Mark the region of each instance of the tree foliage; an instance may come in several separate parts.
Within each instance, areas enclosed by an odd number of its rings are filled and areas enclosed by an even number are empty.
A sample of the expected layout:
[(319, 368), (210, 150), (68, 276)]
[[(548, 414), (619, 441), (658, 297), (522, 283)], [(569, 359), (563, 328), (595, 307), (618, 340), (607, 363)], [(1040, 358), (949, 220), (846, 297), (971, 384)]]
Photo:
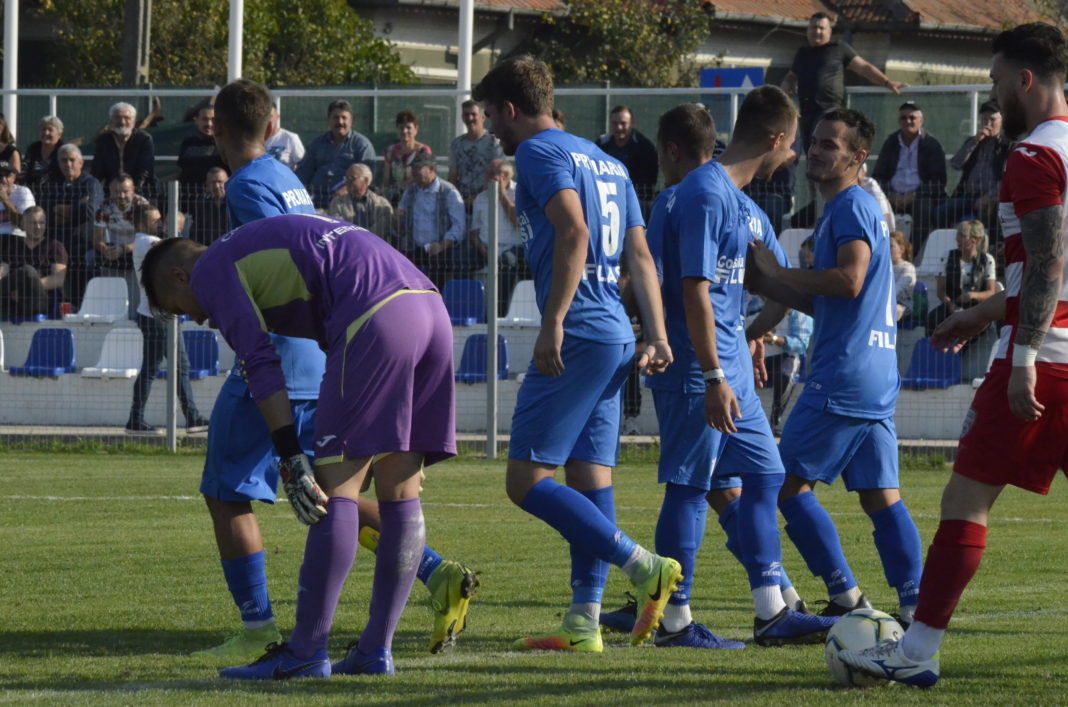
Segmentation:
[[(270, 85), (323, 85), (373, 82), (384, 83), (409, 83), (415, 80), (410, 68), (402, 63), (390, 42), (374, 37), (372, 23), (363, 19), (343, 0), (246, 0), (244, 22), (243, 75)], [(229, 4), (218, 0), (153, 0), (149, 77), (154, 84), (212, 86), (226, 81)], [(42, 15), (58, 27), (53, 57), (49, 57), (52, 68), (52, 84), (68, 86), (115, 86), (121, 83), (124, 0), (47, 0), (42, 3)]]
[(563, 17), (546, 16), (543, 31), (534, 39), (533, 52), (553, 68), (555, 80), (562, 83), (600, 83), (606, 81), (625, 86), (660, 86), (693, 85), (696, 79), (694, 52), (708, 33), (709, 23), (700, 3), (685, 0), (573, 0), (569, 4), (569, 13)]

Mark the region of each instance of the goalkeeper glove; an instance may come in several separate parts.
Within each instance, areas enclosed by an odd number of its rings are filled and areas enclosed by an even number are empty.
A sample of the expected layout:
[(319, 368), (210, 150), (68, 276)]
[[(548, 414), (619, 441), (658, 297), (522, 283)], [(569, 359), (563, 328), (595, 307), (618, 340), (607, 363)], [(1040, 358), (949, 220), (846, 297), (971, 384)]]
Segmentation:
[(279, 459), (279, 470), (287, 497), (298, 519), (306, 525), (314, 525), (327, 514), (326, 504), (329, 500), (317, 484), (308, 457), (303, 454), (297, 454), (287, 458)]

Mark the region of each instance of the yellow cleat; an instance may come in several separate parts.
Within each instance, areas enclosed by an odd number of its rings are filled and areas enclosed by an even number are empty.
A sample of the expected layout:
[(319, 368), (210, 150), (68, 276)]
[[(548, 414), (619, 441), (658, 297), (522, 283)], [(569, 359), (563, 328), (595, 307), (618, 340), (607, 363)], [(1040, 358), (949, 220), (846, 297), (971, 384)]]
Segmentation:
[(245, 629), (231, 637), (218, 646), (194, 652), (190, 655), (195, 657), (208, 658), (257, 658), (267, 650), (267, 646), (272, 643), (282, 644), (282, 637), (275, 624), (272, 624), (256, 629)]
[(631, 644), (637, 646), (649, 638), (659, 625), (669, 598), (676, 589), (683, 576), (680, 564), (674, 559), (653, 555), (652, 568), (646, 580), (635, 583), (637, 599), (639, 608), (634, 625), (631, 631)]
[(553, 632), (537, 636), (519, 639), (513, 643), (513, 649), (520, 650), (546, 650), (599, 653), (603, 651), (603, 644), (599, 625), (595, 624), (584, 617), (568, 614), (560, 628)]
[(426, 585), (430, 593), (430, 602), (434, 615), (434, 624), (430, 642), (430, 652), (439, 653), (455, 645), (457, 636), (466, 629), (466, 619), (471, 599), (478, 591), (480, 584), (478, 574), (465, 566), (453, 561), (443, 561), (431, 575)]

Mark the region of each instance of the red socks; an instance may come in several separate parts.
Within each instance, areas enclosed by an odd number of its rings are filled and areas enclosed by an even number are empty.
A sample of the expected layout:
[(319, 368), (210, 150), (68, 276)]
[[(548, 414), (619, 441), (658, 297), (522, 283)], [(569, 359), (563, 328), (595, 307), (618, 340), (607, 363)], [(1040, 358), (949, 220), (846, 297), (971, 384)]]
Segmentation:
[(928, 551), (920, 587), (919, 603), (914, 618), (933, 628), (946, 629), (962, 593), (978, 569), (986, 542), (987, 526), (963, 520), (943, 520)]

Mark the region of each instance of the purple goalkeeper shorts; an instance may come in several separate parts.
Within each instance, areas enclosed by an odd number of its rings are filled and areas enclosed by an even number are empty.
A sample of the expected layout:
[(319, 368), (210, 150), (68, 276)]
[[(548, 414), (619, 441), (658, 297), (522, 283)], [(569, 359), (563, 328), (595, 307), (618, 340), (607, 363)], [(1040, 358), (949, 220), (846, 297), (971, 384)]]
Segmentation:
[(455, 455), (455, 408), (452, 329), (449, 316), (439, 293), (404, 292), (391, 298), (361, 324), (354, 322), (333, 344), (327, 354), (326, 370), (320, 390), (315, 437), (315, 465), (323, 465), (390, 452), (422, 452), (427, 466)]

